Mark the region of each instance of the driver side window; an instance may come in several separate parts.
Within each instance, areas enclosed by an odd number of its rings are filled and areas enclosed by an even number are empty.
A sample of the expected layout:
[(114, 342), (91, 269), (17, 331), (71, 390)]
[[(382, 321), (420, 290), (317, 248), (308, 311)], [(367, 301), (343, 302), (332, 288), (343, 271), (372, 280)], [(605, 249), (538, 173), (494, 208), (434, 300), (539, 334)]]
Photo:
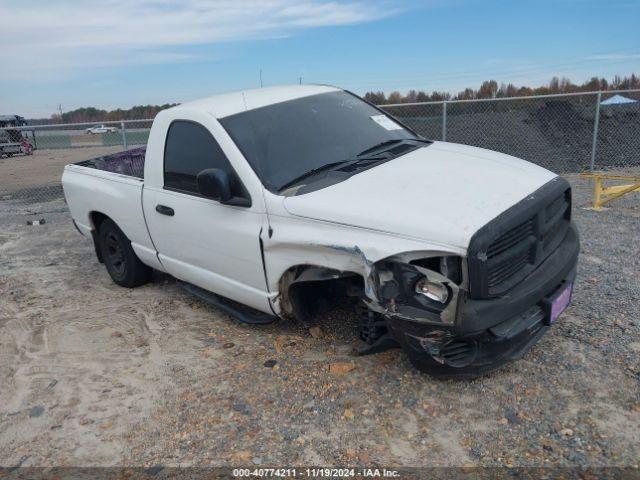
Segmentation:
[(218, 168), (224, 170), (231, 180), (232, 193), (237, 196), (244, 197), (244, 191), (230, 163), (217, 142), (211, 134), (204, 126), (191, 121), (177, 120), (172, 123), (168, 130), (165, 146), (164, 159), (164, 188), (199, 195), (196, 178), (203, 169)]

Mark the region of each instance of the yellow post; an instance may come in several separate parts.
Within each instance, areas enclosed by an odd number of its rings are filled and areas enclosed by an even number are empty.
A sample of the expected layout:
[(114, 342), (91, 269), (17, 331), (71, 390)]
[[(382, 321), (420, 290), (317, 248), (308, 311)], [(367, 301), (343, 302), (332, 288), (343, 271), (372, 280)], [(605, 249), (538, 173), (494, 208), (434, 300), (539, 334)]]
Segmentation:
[[(637, 190), (640, 191), (640, 176), (624, 175), (614, 175), (599, 173), (582, 173), (580, 177), (594, 179), (594, 195), (593, 210), (603, 210), (603, 205), (626, 194)], [(602, 185), (604, 180), (623, 181), (629, 181), (635, 183), (620, 185), (615, 185), (606, 187)]]
[(595, 186), (593, 208), (597, 210), (602, 210), (601, 198), (602, 188), (602, 181), (600, 177), (596, 177), (594, 182)]

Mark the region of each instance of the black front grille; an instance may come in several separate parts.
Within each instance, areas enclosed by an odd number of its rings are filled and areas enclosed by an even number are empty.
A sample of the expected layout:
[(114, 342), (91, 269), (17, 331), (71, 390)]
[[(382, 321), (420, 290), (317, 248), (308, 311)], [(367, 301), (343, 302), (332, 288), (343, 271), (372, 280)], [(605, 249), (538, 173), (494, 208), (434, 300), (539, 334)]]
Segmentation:
[(521, 281), (543, 262), (559, 245), (566, 235), (570, 224), (571, 206), (571, 191), (567, 182), (558, 177), (495, 219), (475, 234), (470, 243), (468, 261), (469, 267), (470, 295), (475, 298), (487, 298), (502, 295)]
[(510, 230), (492, 243), (487, 251), (488, 258), (493, 258), (506, 251), (523, 241), (529, 236), (533, 235), (534, 229), (534, 224), (533, 219), (530, 219), (525, 222)]

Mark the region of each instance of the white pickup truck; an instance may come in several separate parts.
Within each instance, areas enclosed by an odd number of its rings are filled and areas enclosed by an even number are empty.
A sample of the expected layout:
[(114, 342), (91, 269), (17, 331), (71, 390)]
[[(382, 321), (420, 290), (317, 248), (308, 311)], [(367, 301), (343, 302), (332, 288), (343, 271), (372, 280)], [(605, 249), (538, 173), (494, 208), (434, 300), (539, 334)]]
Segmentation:
[(400, 345), (417, 368), (441, 377), (468, 377), (482, 374), (524, 354), (557, 319), (570, 302), (579, 249), (578, 234), (571, 220), (571, 189), (564, 179), (527, 161), (479, 148), (426, 140), (383, 111), (347, 91), (327, 86), (292, 86), (245, 91), (206, 98), (162, 111), (154, 120), (147, 147), (66, 166), (61, 180), (75, 226), (85, 236), (93, 239), (97, 256), (117, 284), (131, 288), (149, 281), (152, 269), (166, 272), (185, 283), (190, 291), (248, 323), (268, 323), (280, 317), (294, 317), (307, 324), (321, 322), (323, 309), (342, 294), (358, 304), (362, 355)]

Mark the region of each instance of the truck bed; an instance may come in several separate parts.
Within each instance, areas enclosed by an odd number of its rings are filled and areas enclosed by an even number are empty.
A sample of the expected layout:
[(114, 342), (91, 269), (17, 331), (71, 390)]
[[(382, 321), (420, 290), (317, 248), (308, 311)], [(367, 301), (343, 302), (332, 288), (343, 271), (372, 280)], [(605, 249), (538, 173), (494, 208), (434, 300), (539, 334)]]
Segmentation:
[(97, 212), (113, 220), (129, 239), (136, 254), (143, 262), (157, 269), (162, 269), (162, 265), (158, 263), (156, 252), (148, 232), (144, 216), (142, 199), (145, 158), (146, 148), (136, 148), (129, 150), (87, 160), (66, 166), (62, 176), (62, 181), (65, 198), (75, 224), (81, 233), (90, 239), (96, 232), (96, 219), (94, 215)]
[(146, 146), (132, 149), (78, 162), (75, 165), (91, 168), (104, 171), (111, 172), (143, 179), (144, 175), (144, 170)]

